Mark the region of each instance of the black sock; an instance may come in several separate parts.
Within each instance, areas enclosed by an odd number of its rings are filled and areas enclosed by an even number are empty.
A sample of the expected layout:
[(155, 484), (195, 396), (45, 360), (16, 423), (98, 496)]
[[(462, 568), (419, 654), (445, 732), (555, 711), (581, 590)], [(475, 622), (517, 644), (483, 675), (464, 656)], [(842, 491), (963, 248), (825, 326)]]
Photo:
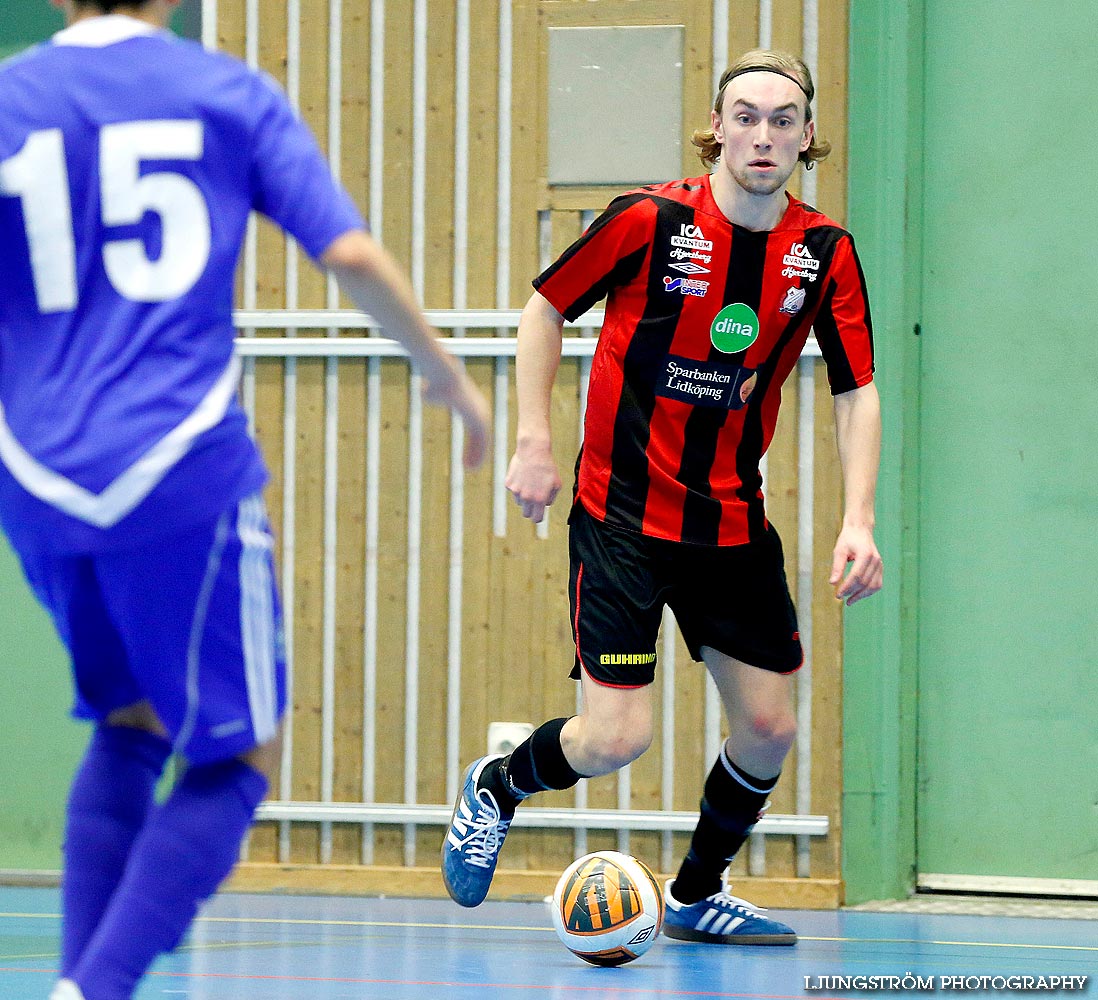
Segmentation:
[(512, 811), (521, 800), (537, 792), (547, 790), (562, 790), (573, 787), (583, 776), (573, 769), (565, 756), (561, 745), (560, 734), (568, 718), (559, 718), (544, 723), (506, 757), (488, 764), (482, 773), (479, 784), (492, 792), (504, 813)]
[(698, 824), (693, 835), (690, 849), (671, 888), (672, 894), (677, 901), (689, 905), (720, 891), (723, 872), (747, 838), (758, 819), (779, 777), (760, 779), (734, 765), (723, 748), (706, 781)]

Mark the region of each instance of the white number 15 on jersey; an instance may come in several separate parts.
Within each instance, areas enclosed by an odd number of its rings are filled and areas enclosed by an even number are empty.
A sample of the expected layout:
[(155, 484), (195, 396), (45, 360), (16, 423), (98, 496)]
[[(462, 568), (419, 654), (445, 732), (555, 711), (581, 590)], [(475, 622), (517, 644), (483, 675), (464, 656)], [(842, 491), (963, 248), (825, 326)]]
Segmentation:
[[(182, 121), (140, 121), (106, 125), (100, 131), (99, 154), (101, 218), (105, 227), (140, 223), (146, 211), (156, 213), (161, 219), (162, 247), (158, 259), (150, 260), (144, 241), (137, 239), (104, 240), (102, 247), (103, 263), (110, 282), (122, 297), (139, 302), (162, 302), (185, 294), (201, 276), (208, 261), (211, 237), (209, 211), (200, 189), (190, 178), (167, 170), (140, 174), (141, 161), (199, 160), (203, 151), (203, 123), (187, 119)], [(0, 194), (21, 198), (38, 307), (42, 313), (72, 311), (78, 302), (75, 241), (63, 134), (58, 128), (32, 132), (19, 152), (0, 163)]]

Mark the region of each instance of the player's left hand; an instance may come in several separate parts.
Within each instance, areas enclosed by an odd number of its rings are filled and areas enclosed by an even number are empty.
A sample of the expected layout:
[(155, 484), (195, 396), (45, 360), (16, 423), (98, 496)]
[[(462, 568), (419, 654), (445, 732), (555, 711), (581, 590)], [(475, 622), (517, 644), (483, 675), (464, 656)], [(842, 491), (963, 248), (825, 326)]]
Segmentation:
[[(864, 598), (871, 596), (881, 589), (883, 582), (883, 563), (869, 527), (844, 526), (835, 545), (829, 582), (835, 589), (835, 597), (850, 606)], [(850, 568), (844, 579), (843, 571), (848, 564)]]

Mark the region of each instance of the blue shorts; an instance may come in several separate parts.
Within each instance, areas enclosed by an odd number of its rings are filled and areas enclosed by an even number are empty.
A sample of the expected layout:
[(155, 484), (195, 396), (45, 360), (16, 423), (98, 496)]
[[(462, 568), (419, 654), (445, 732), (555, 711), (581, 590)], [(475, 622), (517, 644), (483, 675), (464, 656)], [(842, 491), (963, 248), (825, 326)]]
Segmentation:
[(255, 494), (234, 505), (214, 523), (131, 549), (88, 555), (19, 551), (30, 585), (49, 612), (71, 656), (76, 690), (74, 716), (99, 720), (121, 707), (148, 699), (169, 731), (175, 750), (193, 763), (206, 763), (233, 757), (273, 738), (285, 706), (285, 662), (280, 609), (275, 582), (272, 539), (262, 499)]

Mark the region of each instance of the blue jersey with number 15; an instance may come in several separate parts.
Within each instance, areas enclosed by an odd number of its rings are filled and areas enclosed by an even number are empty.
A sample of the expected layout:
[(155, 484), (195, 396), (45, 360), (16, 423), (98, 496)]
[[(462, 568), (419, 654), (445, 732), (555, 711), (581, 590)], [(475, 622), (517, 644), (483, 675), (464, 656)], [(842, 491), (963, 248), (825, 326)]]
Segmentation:
[(316, 259), (337, 236), (364, 225), (351, 200), (336, 182), (316, 143), (276, 86), (244, 65), (122, 15), (83, 20), (0, 68), (0, 517), (13, 542), (70, 551), (98, 551), (134, 544), (208, 520), (263, 484), (265, 473), (235, 395), (240, 365), (234, 356), (231, 312), (235, 270), (250, 210), (272, 217)]

